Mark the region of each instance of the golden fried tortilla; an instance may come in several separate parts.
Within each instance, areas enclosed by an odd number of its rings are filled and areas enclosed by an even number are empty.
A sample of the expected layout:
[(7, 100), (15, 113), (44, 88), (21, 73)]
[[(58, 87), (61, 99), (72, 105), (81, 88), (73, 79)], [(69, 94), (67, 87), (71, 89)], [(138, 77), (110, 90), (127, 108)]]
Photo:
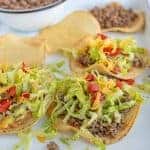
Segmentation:
[(49, 53), (53, 53), (60, 49), (65, 48), (73, 48), (75, 43), (80, 39), (87, 35), (92, 35), (96, 34), (100, 32), (100, 27), (98, 22), (97, 21), (89, 12), (85, 11), (76, 11), (69, 15), (61, 22), (53, 26), (48, 27), (42, 30), (39, 35), (40, 38), (44, 38), (47, 42), (47, 52)]
[(36, 64), (40, 64), (44, 63), (45, 55), (45, 44), (44, 40), (36, 37), (24, 37), (22, 38), (15, 35), (9, 35), (11, 34), (7, 35), (0, 36), (0, 64), (6, 65), (15, 64), (21, 62), (23, 62), (27, 64), (32, 64), (32, 65)]

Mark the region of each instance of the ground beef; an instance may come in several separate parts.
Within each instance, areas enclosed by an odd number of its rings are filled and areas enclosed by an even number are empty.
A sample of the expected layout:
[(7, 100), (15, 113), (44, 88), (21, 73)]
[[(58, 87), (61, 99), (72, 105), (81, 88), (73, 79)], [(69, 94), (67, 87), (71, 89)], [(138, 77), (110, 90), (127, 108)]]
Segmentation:
[(25, 9), (29, 9), (38, 7), (45, 6), (49, 4), (53, 3), (57, 1), (62, 1), (60, 0), (0, 0), (0, 7), (2, 8), (9, 9), (20, 10)]
[(58, 145), (54, 142), (49, 142), (49, 144), (47, 144), (47, 150), (59, 150), (59, 149)]
[(105, 137), (109, 137), (107, 136), (112, 137), (116, 136), (119, 131), (120, 127), (121, 129), (121, 124), (117, 123), (107, 124), (101, 123), (101, 121), (95, 121), (95, 123), (94, 121), (90, 127), (89, 126), (89, 130), (94, 136)]
[(91, 10), (91, 13), (96, 17), (100, 24), (102, 29), (105, 29), (113, 27), (123, 27), (130, 26), (132, 23), (133, 22), (137, 19), (137, 14), (132, 11), (132, 9), (127, 10), (127, 9), (124, 8), (120, 5), (116, 3), (112, 3), (103, 8), (96, 7)]
[(145, 67), (144, 66), (144, 65), (141, 59), (136, 56), (135, 57), (133, 61), (133, 66), (139, 68)]
[(84, 55), (80, 55), (78, 59), (78, 62), (85, 67), (89, 66), (90, 65), (94, 64), (94, 61), (87, 55), (89, 54), (82, 54)]
[[(92, 123), (92, 124), (89, 128), (89, 130), (93, 135), (101, 137), (113, 137), (117, 135), (119, 131), (119, 130), (123, 125), (125, 123), (124, 121), (126, 117), (130, 110), (131, 109), (126, 109), (122, 111), (120, 111), (121, 115), (121, 121), (120, 123), (116, 123), (115, 121), (111, 124), (105, 124), (100, 121), (96, 121)], [(125, 91), (122, 97), (122, 99), (120, 99), (120, 102), (123, 103), (130, 101), (131, 98), (130, 97), (128, 93), (126, 92)], [(117, 101), (116, 104), (117, 106)]]
[(82, 120), (80, 120), (76, 118), (71, 117), (68, 122), (69, 125), (72, 126), (76, 128), (80, 128), (81, 124), (82, 124)]

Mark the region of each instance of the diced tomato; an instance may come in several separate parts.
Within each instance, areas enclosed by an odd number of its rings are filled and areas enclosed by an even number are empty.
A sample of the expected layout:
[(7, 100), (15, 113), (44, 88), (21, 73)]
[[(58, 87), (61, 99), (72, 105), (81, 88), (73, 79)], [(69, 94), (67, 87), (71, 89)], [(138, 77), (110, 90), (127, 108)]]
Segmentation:
[(112, 47), (104, 47), (103, 50), (105, 54), (109, 56), (114, 57), (120, 54), (121, 54), (121, 49), (119, 48), (117, 48), (116, 47), (115, 52)]
[(88, 81), (92, 81), (96, 79), (95, 78), (93, 74), (88, 74), (86, 77), (87, 82)]
[(117, 74), (121, 72), (120, 67), (119, 66), (115, 66), (113, 70), (111, 71), (115, 74)]
[(94, 93), (99, 91), (99, 87), (96, 83), (92, 82), (89, 82), (88, 85), (88, 90), (90, 93)]
[(104, 46), (103, 51), (106, 55), (108, 55), (112, 52), (113, 48), (111, 47), (105, 47)]
[(98, 32), (97, 37), (103, 40), (107, 39), (108, 38), (105, 34), (99, 33)]
[(30, 93), (26, 92), (23, 92), (21, 96), (24, 98), (25, 98), (29, 99), (30, 97)]
[(123, 82), (121, 80), (117, 80), (116, 83), (116, 87), (119, 87), (121, 90), (123, 86)]
[(133, 85), (135, 82), (135, 80), (133, 79), (128, 79), (123, 81), (125, 82), (129, 85)]
[(22, 66), (22, 71), (26, 73), (27, 73), (27, 67), (23, 61)]
[(8, 99), (3, 99), (5, 100), (1, 100), (0, 103), (0, 113), (6, 112), (10, 106), (11, 105), (11, 101)]
[(96, 92), (98, 93), (93, 93), (92, 96), (92, 102), (96, 100), (97, 99), (98, 100), (102, 100), (103, 98), (102, 93), (100, 92)]
[(16, 86), (14, 86), (10, 87), (7, 91), (7, 93), (9, 97), (14, 97), (16, 94)]
[(121, 54), (121, 49), (119, 48), (118, 47), (115, 51), (110, 53), (109, 56), (110, 56), (114, 57), (120, 54)]

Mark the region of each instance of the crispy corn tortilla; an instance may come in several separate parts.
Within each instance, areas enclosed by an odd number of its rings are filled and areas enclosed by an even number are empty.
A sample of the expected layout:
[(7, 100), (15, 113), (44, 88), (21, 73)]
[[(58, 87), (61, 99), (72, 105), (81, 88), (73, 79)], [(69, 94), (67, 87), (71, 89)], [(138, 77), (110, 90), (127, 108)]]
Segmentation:
[[(102, 139), (104, 143), (107, 144), (112, 144), (117, 142), (127, 135), (130, 130), (134, 124), (135, 121), (138, 115), (140, 108), (140, 106), (142, 105), (138, 104), (134, 106), (128, 113), (125, 118), (124, 123), (122, 127), (119, 131), (117, 135), (116, 136), (112, 138), (113, 137), (107, 137), (103, 138), (105, 137), (100, 138), (96, 137), (101, 141)], [(64, 122), (60, 119), (59, 118), (55, 125), (58, 130), (62, 132), (71, 132), (69, 131), (77, 132), (78, 130), (78, 129), (63, 123)], [(94, 144), (93, 137), (93, 135), (89, 132), (85, 132), (87, 133), (81, 133), (81, 137), (82, 137), (88, 141), (89, 142)], [(51, 110), (48, 111), (51, 112)], [(47, 114), (50, 115), (50, 113)], [(50, 109), (52, 109), (51, 107)]]
[(44, 29), (40, 32), (39, 37), (46, 39), (47, 43), (47, 52), (49, 53), (53, 53), (62, 48), (73, 48), (75, 43), (80, 39), (87, 35), (94, 35), (100, 32), (100, 27), (98, 22), (97, 21), (89, 12), (85, 11), (78, 11), (74, 12), (68, 16), (61, 22), (53, 26), (48, 27)]
[[(0, 134), (15, 134), (23, 131), (30, 128), (31, 127), (35, 124), (38, 120), (34, 118), (33, 117), (31, 112), (28, 112), (25, 116), (25, 117), (17, 121), (16, 121), (12, 124), (11, 124), (6, 128), (0, 128)], [(0, 123), (1, 124), (2, 124), (1, 120)]]
[[(70, 58), (70, 66), (72, 71), (78, 73), (80, 73), (94, 69), (97, 69), (100, 73), (105, 75), (109, 75), (113, 77), (115, 77), (119, 79), (129, 79), (137, 77), (139, 75), (144, 72), (145, 68), (145, 67), (143, 68), (134, 68), (136, 67), (132, 68), (132, 69), (127, 75), (123, 75), (115, 74), (108, 70), (106, 66), (103, 65), (105, 64), (97, 64), (97, 63), (92, 65), (88, 67), (84, 67), (74, 59)], [(76, 43), (75, 48), (75, 49), (84, 50), (83, 47), (85, 47), (93, 37), (91, 36), (86, 36), (86, 37), (82, 39)], [(148, 49), (147, 51), (146, 49), (144, 54), (141, 54), (141, 57), (146, 65), (146, 67), (148, 67), (150, 66), (150, 62), (149, 59), (150, 53), (149, 55)]]
[(137, 32), (143, 29), (144, 29), (145, 24), (145, 20), (144, 13), (142, 12), (134, 12), (136, 13), (138, 17), (135, 21), (136, 22), (133, 22), (131, 26), (125, 27), (114, 27), (105, 29), (101, 29), (103, 33), (104, 32), (119, 32), (117, 31), (121, 32), (125, 32), (128, 33)]
[(133, 68), (132, 71), (127, 74), (128, 75), (123, 76), (115, 74), (114, 74), (107, 69), (103, 64), (96, 64), (89, 66), (91, 67), (86, 68), (82, 67), (78, 62), (74, 60), (70, 60), (70, 66), (72, 70), (73, 71), (77, 73), (81, 73), (95, 69), (97, 70), (102, 74), (111, 76), (119, 79), (123, 79), (125, 80), (133, 78), (133, 79), (139, 75), (144, 72), (144, 68), (138, 69), (140, 68)]
[(24, 37), (22, 38), (15, 35), (2, 35), (4, 36), (0, 36), (0, 64), (6, 65), (15, 64), (21, 62), (23, 62), (30, 65), (30, 64), (34, 65), (35, 64), (41, 64), (44, 62), (45, 56), (45, 43), (43, 39), (35, 37)]

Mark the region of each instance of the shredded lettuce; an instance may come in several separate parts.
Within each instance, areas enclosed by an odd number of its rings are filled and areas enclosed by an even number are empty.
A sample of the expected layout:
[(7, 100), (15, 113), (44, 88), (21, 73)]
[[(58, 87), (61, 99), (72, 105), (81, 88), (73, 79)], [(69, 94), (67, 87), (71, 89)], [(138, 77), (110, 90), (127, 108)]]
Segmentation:
[[(116, 60), (121, 71), (120, 73), (124, 75), (126, 75), (129, 71), (132, 66), (132, 61), (128, 59), (131, 58), (133, 61), (133, 58), (129, 57), (119, 56), (121, 57), (117, 57)], [(130, 56), (131, 56), (131, 55), (130, 54)]]
[(86, 135), (90, 141), (91, 143), (95, 144), (98, 149), (101, 150), (106, 150), (106, 147), (101, 138), (95, 136), (91, 136), (91, 135), (87, 129), (81, 128), (78, 132), (78, 134), (82, 135)]
[(136, 104), (136, 101), (131, 100), (131, 101), (123, 103), (120, 105), (119, 106), (119, 111), (122, 111), (128, 109), (132, 107)]
[(30, 150), (31, 141), (32, 137), (32, 135), (30, 131), (25, 131), (27, 132), (22, 132), (18, 134), (18, 136), (20, 139), (20, 141), (14, 146), (13, 150), (22, 150), (20, 149), (25, 150)]
[(36, 137), (41, 137), (45, 139), (46, 140), (50, 140), (54, 138), (55, 136), (56, 138), (57, 132), (57, 131), (55, 127), (55, 122), (56, 118), (52, 117), (48, 118), (47, 119), (43, 124), (41, 128), (37, 131), (34, 132), (34, 135), (38, 136)]
[(128, 85), (125, 85), (124, 88), (124, 92), (125, 90), (128, 94), (129, 92), (129, 94), (133, 101), (136, 101), (138, 103), (143, 103), (143, 99), (141, 95), (137, 90), (135, 87), (132, 87)]
[(120, 100), (120, 98), (123, 94), (122, 90), (118, 89), (114, 89), (114, 91), (113, 91), (106, 96), (106, 102), (104, 106), (104, 108), (108, 108), (107, 107), (115, 105), (115, 100), (116, 102), (119, 98)]
[[(66, 137), (61, 138), (61, 141), (64, 141), (62, 142), (68, 145), (69, 145), (70, 148), (70, 143), (75, 141), (79, 139), (81, 137), (79, 136), (86, 135), (87, 135), (91, 143), (95, 144), (96, 147), (100, 150), (106, 150), (105, 144), (104, 144), (100, 138), (92, 136), (91, 135), (88, 131), (89, 130), (87, 130), (83, 128), (82, 128), (72, 136)], [(89, 134), (90, 136), (91, 137), (88, 136)]]
[(139, 83), (138, 88), (144, 92), (145, 93), (150, 94), (150, 83), (146, 82), (142, 83), (144, 84), (140, 84)]
[(106, 56), (105, 55), (100, 49), (96, 48), (91, 48), (89, 51), (90, 59), (91, 57), (92, 61), (96, 62), (100, 60), (106, 60)]
[(61, 78), (67, 75), (66, 70), (64, 67), (65, 61), (63, 60), (56, 63), (50, 64), (49, 63), (48, 67), (51, 73), (51, 77), (52, 76), (55, 78)]
[(7, 75), (4, 73), (0, 73), (0, 84), (5, 85), (7, 84)]
[[(10, 114), (11, 115), (16, 119), (19, 117), (23, 117), (28, 108), (33, 114), (33, 116), (39, 118), (44, 115), (48, 106), (47, 106), (49, 103), (51, 95), (51, 76), (50, 78), (51, 73), (49, 69), (49, 66), (32, 66), (28, 67), (26, 66), (27, 71), (22, 70), (23, 64), (18, 64), (16, 65), (8, 66), (4, 71), (0, 73), (0, 83), (1, 81), (3, 85), (7, 87), (15, 86), (16, 88), (16, 100), (18, 100), (18, 102), (17, 104), (13, 104), (12, 103), (11, 108), (15, 108), (15, 111)], [(21, 96), (24, 92), (29, 94), (29, 98), (25, 100), (25, 98)], [(58, 66), (62, 66), (62, 64), (58, 64)], [(17, 106), (17, 107), (14, 106), (18, 105)], [(24, 106), (25, 104), (25, 108)]]
[(135, 52), (137, 49), (137, 45), (135, 40), (131, 38), (125, 38), (127, 39), (122, 39), (119, 44), (120, 48), (122, 48), (123, 49), (126, 54), (127, 52), (127, 54), (131, 52)]

